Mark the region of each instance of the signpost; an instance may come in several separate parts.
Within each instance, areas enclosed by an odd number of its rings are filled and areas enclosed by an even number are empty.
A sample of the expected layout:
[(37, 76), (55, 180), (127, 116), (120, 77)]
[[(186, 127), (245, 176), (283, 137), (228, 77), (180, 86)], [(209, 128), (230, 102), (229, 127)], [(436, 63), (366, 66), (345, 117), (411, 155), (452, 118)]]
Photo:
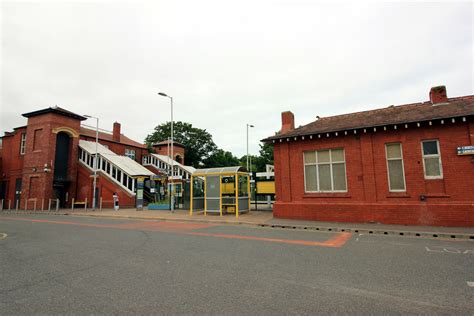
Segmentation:
[(474, 146), (460, 146), (462, 147), (457, 147), (457, 155), (474, 155)]
[(143, 195), (144, 183), (145, 177), (137, 177), (137, 181), (136, 200), (136, 210), (138, 211), (143, 210)]

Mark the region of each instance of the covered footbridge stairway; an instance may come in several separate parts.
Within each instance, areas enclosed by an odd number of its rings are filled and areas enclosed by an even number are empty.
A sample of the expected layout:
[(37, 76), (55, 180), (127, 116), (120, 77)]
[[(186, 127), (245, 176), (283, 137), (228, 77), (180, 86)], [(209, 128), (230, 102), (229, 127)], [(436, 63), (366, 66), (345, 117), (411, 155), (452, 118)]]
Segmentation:
[[(128, 196), (128, 203), (119, 203), (129, 206), (131, 202), (135, 201), (136, 196), (137, 178), (142, 177), (149, 178), (155, 176), (154, 173), (129, 157), (119, 155), (113, 152), (101, 144), (97, 144), (98, 163), (97, 165), (98, 179), (107, 181), (113, 186), (107, 185), (111, 189), (118, 194), (121, 192)], [(79, 161), (92, 175), (94, 171), (94, 162), (96, 150), (96, 143), (84, 140), (80, 140), (79, 145)], [(104, 192), (98, 192), (99, 197)], [(107, 197), (108, 201), (112, 197)]]
[[(190, 180), (196, 169), (190, 166), (183, 165), (167, 156), (154, 153), (143, 157), (142, 165), (159, 175), (153, 178), (157, 181), (145, 181), (145, 196), (152, 190), (154, 191), (154, 194), (150, 194), (150, 199), (154, 199), (157, 203), (167, 203), (171, 189), (170, 183), (173, 182), (175, 209), (189, 208), (190, 199), (189, 192)], [(171, 171), (171, 164), (173, 164), (174, 171), (172, 175)], [(169, 210), (169, 206), (164, 206), (168, 208)]]
[(174, 172), (173, 177), (176, 177), (176, 179), (189, 180), (196, 169), (190, 166), (186, 166), (174, 160), (167, 156), (154, 153), (143, 157), (143, 166), (152, 167), (158, 172), (165, 175), (169, 175), (171, 168), (171, 162), (173, 161)]

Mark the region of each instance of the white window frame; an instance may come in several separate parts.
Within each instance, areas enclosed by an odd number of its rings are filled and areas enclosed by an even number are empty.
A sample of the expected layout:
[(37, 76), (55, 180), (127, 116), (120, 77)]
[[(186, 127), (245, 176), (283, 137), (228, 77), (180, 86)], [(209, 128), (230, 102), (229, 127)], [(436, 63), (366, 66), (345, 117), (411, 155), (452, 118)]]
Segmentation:
[[(433, 179), (443, 179), (443, 172), (441, 154), (440, 148), (439, 139), (427, 139), (421, 141), (421, 149), (423, 165), (424, 179), (430, 180)], [(426, 176), (425, 158), (438, 158), (439, 162), (440, 175), (436, 176)], [(437, 145), (437, 148), (438, 154), (434, 154), (426, 155), (424, 153), (423, 147), (423, 143), (427, 142), (431, 142), (429, 141), (435, 141)]]
[[(348, 193), (347, 173), (347, 169), (345, 157), (345, 149), (340, 147), (338, 148), (319, 149), (313, 151), (316, 156), (316, 163), (306, 163), (304, 159), (305, 155), (304, 154), (306, 152), (312, 152), (310, 151), (303, 151), (303, 162), (304, 181), (304, 185), (305, 193)], [(338, 161), (333, 163), (335, 164), (344, 163), (345, 183), (346, 190), (319, 190), (320, 186), (319, 181), (319, 170), (318, 165), (330, 164), (330, 170), (331, 188), (334, 188), (334, 181), (332, 168), (333, 164), (332, 159), (332, 150), (343, 150), (343, 158), (344, 156), (343, 162)], [(306, 166), (309, 165), (316, 166), (316, 175), (317, 191), (308, 191), (306, 187)], [(320, 151), (325, 151), (329, 149), (329, 162), (319, 163), (317, 157), (318, 159), (317, 152)]]
[(125, 151), (125, 156), (126, 156), (132, 159), (133, 160), (135, 160), (136, 156), (136, 152), (135, 150), (126, 148)]
[(21, 133), (20, 146), (20, 155), (25, 155), (26, 151), (26, 133)]
[[(403, 149), (402, 143), (400, 142), (394, 142), (390, 143), (386, 143), (385, 146), (386, 165), (387, 169), (387, 175), (389, 190), (389, 192), (406, 192), (406, 181), (404, 169)], [(402, 164), (402, 171), (403, 177), (404, 189), (403, 190), (399, 190), (391, 189), (390, 185), (390, 181), (389, 164), (388, 165), (389, 160), (401, 160)], [(388, 158), (387, 145), (393, 145), (396, 144), (400, 145), (400, 151), (401, 157), (399, 158)]]

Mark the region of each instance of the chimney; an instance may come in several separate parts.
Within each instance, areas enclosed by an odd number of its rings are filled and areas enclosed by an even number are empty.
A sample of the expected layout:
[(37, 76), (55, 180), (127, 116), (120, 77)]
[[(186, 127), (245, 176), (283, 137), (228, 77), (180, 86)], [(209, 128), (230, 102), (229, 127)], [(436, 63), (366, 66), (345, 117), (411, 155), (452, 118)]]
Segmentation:
[(117, 122), (114, 122), (113, 127), (113, 140), (117, 142), (120, 142), (121, 124)]
[(446, 88), (445, 86), (437, 86), (431, 88), (429, 96), (432, 104), (445, 103), (448, 101), (447, 95)]
[(292, 130), (295, 128), (294, 119), (294, 114), (290, 111), (285, 111), (284, 113), (283, 111), (281, 115), (282, 119), (282, 127), (280, 131), (280, 133), (284, 133)]

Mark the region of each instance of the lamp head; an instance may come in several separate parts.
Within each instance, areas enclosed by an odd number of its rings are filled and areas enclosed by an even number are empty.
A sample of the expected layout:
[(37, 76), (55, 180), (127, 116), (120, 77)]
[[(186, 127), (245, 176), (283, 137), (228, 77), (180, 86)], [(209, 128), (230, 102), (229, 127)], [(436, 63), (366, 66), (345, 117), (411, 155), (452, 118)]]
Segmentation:
[(158, 95), (166, 97), (168, 97), (168, 95), (164, 94), (166, 93), (160, 92), (159, 91)]

